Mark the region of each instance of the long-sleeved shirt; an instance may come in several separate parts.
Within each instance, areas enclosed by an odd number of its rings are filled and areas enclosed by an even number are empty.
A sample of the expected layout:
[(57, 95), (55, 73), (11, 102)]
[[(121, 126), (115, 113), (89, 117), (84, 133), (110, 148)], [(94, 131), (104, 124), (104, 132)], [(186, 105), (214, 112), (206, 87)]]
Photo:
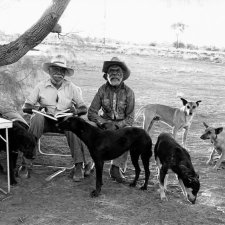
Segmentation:
[(119, 87), (113, 87), (108, 82), (101, 86), (95, 96), (88, 110), (88, 119), (93, 122), (98, 123), (103, 123), (107, 121), (114, 121), (120, 127), (128, 126), (132, 126), (134, 119), (135, 96), (133, 90), (126, 85), (122, 82)]
[(33, 105), (39, 104), (48, 108), (48, 113), (53, 114), (53, 115), (58, 112), (69, 108), (70, 108), (74, 103), (78, 109), (81, 106), (85, 106), (85, 104), (82, 95), (81, 88), (72, 83), (71, 81), (65, 80), (64, 81), (59, 89), (56, 89), (51, 82), (49, 78), (47, 81), (40, 82), (34, 89), (30, 96), (26, 99), (25, 103), (27, 103)]

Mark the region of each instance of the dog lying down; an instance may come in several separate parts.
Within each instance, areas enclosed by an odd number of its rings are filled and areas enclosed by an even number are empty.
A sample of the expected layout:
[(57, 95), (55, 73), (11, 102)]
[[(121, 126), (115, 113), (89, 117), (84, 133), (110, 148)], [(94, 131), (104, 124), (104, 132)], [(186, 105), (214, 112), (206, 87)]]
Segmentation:
[(63, 121), (58, 124), (59, 129), (64, 130), (71, 131), (77, 135), (87, 146), (95, 164), (96, 172), (96, 190), (92, 191), (91, 194), (92, 197), (96, 197), (100, 194), (101, 188), (103, 184), (102, 180), (102, 176), (104, 161), (112, 160), (118, 157), (128, 150), (130, 151), (131, 160), (135, 168), (135, 177), (133, 181), (129, 186), (135, 187), (140, 174), (140, 167), (138, 161), (140, 155), (141, 157), (145, 172), (145, 180), (144, 185), (140, 188), (143, 190), (147, 189), (148, 182), (150, 174), (149, 166), (149, 162), (152, 155), (152, 141), (150, 137), (144, 129), (135, 127), (129, 127), (123, 128), (116, 130), (103, 130), (97, 127), (93, 126), (81, 118), (77, 117), (68, 117)]
[(204, 121), (203, 124), (205, 127), (206, 128), (204, 132), (201, 136), (200, 138), (204, 140), (210, 139), (212, 144), (213, 144), (213, 149), (207, 162), (208, 165), (212, 164), (214, 156), (217, 152), (219, 156), (220, 154), (220, 157), (213, 168), (218, 170), (221, 164), (225, 159), (225, 135), (223, 132), (222, 134), (223, 128), (224, 127), (220, 127), (216, 128), (208, 126)]
[(165, 193), (167, 182), (168, 170), (172, 170), (177, 176), (184, 195), (186, 196), (189, 201), (193, 204), (196, 202), (197, 194), (200, 188), (199, 176), (194, 170), (189, 153), (181, 146), (174, 139), (171, 134), (161, 133), (158, 138), (157, 142), (154, 149), (155, 158), (159, 171), (158, 177), (159, 181), (160, 191), (160, 195), (162, 200), (167, 200)]

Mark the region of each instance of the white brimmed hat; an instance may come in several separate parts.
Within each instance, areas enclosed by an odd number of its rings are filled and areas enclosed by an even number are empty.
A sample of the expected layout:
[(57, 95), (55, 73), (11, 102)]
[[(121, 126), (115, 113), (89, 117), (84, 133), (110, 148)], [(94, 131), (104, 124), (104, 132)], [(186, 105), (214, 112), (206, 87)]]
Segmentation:
[(73, 76), (74, 72), (75, 71), (71, 68), (67, 66), (67, 61), (65, 57), (61, 55), (58, 55), (54, 57), (51, 61), (52, 62), (46, 63), (44, 63), (43, 66), (43, 70), (47, 73), (49, 74), (49, 67), (54, 66), (55, 66), (59, 67), (64, 68), (66, 69), (65, 76)]

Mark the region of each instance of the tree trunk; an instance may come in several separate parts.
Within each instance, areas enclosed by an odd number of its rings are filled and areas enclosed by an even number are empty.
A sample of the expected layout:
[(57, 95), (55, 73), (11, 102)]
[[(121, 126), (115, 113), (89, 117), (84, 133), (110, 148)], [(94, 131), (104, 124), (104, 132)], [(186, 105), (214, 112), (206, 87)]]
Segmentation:
[(176, 48), (179, 48), (179, 34), (176, 34), (176, 39), (177, 37), (176, 44)]
[(29, 29), (17, 39), (16, 40), (5, 45), (0, 45), (0, 66), (8, 65), (16, 62), (30, 50), (32, 49), (44, 40), (44, 39), (53, 29), (57, 23), (66, 8), (70, 1), (71, 0), (52, 0), (52, 4), (48, 7), (39, 20)]

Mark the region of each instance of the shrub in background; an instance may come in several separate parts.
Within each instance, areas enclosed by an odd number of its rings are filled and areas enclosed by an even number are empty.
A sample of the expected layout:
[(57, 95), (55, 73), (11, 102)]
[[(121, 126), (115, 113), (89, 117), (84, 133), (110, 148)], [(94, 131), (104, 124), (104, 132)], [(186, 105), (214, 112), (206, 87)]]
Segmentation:
[(220, 49), (218, 47), (214, 46), (204, 46), (203, 49), (207, 51), (220, 51)]
[(154, 47), (157, 45), (155, 42), (152, 42), (148, 45)]
[(187, 44), (186, 47), (187, 49), (194, 50), (198, 50), (198, 46), (191, 44)]
[[(175, 47), (175, 48), (185, 48), (185, 44), (183, 42), (180, 42), (177, 44), (177, 42), (173, 42), (173, 47)], [(177, 45), (179, 45), (177, 46)]]

